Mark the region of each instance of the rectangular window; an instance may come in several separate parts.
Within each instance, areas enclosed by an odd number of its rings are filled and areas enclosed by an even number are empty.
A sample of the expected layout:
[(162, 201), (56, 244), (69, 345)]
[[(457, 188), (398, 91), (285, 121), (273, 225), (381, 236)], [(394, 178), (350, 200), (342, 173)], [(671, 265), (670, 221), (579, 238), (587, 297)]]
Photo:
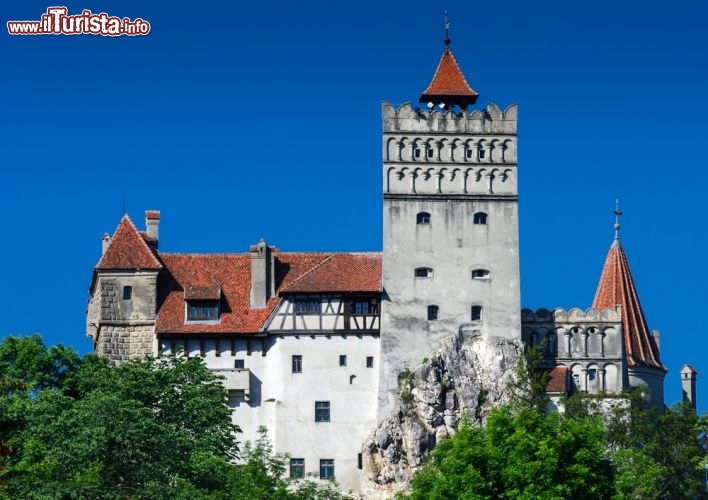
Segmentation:
[(290, 458), (290, 478), (304, 478), (305, 472), (305, 462), (304, 458)]
[(123, 300), (131, 300), (132, 298), (132, 286), (124, 286), (123, 289)]
[(597, 376), (597, 370), (595, 369), (589, 369), (587, 373), (588, 373), (588, 378), (591, 382), (592, 381), (596, 380)]
[(433, 321), (438, 320), (439, 311), (439, 307), (436, 305), (429, 305), (427, 309), (427, 318), (429, 321)]
[(292, 358), (292, 373), (301, 373), (302, 371), (302, 356), (300, 355), (293, 355)]
[(320, 479), (330, 479), (334, 478), (334, 459), (320, 459)]
[(427, 156), (428, 158), (432, 158), (433, 156), (433, 149), (431, 148), (430, 147), (427, 151)]
[(486, 153), (484, 149), (479, 149), (478, 154), (478, 158), (480, 159), (484, 159)]
[(245, 361), (242, 359), (236, 359), (234, 362), (234, 368), (238, 370), (244, 370), (245, 368)]
[(378, 314), (378, 303), (376, 298), (364, 297), (355, 297), (352, 302), (350, 308), (351, 314), (356, 315), (365, 315)]
[(366, 357), (366, 367), (369, 368), (373, 368), (374, 364), (374, 360), (373, 356), (370, 356)]
[(471, 311), (471, 320), (474, 321), (480, 321), (482, 318), (482, 306), (474, 305), (476, 306), (472, 306)]
[(316, 401), (315, 404), (315, 422), (330, 422), (330, 401)]
[(321, 309), (321, 302), (319, 298), (302, 298), (296, 299), (295, 306), (295, 310), (296, 314), (319, 314)]
[(188, 303), (187, 310), (187, 321), (218, 321), (219, 301), (193, 301)]
[(340, 355), (339, 358), (339, 366), (347, 366), (347, 356), (345, 355)]

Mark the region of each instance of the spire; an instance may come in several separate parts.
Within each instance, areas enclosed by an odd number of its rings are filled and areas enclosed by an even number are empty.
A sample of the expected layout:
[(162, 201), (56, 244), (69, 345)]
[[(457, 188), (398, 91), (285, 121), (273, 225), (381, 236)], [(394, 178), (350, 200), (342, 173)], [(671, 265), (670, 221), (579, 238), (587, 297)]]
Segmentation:
[(435, 74), (430, 84), (420, 97), (419, 102), (433, 106), (438, 105), (446, 109), (450, 109), (456, 105), (463, 109), (475, 103), (479, 95), (467, 82), (456, 60), (449, 47), (451, 41), (449, 37), (449, 25), (447, 11), (445, 11), (445, 36), (444, 41), (445, 49), (439, 63)]
[(616, 217), (615, 230), (615, 237), (608, 253), (593, 302), (592, 307), (599, 310), (621, 306), (621, 311), (626, 357), (629, 366), (645, 366), (665, 370), (659, 358), (659, 350), (649, 329), (643, 312), (625, 253), (619, 241), (619, 217), (622, 213), (617, 206), (614, 212)]
[(614, 211), (615, 216), (615, 220), (614, 229), (615, 233), (613, 245), (619, 245), (619, 236), (620, 224), (619, 217), (623, 215), (623, 213), (619, 207), (619, 198), (616, 201), (616, 207)]

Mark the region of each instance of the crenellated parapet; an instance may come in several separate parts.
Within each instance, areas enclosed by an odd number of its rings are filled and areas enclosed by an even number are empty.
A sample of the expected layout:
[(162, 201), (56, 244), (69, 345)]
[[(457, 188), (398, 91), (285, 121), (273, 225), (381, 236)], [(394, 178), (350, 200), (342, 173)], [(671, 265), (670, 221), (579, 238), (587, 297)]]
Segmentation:
[(545, 360), (551, 366), (566, 366), (568, 375), (567, 388), (594, 393), (603, 392), (612, 394), (620, 392), (626, 386), (622, 375), (624, 371), (624, 349), (622, 329), (621, 307), (600, 310), (591, 308), (586, 310), (575, 308), (568, 310), (557, 308), (553, 310), (541, 309), (534, 311), (527, 309), (521, 310), (522, 338), (527, 345), (543, 347)]
[(572, 308), (568, 310), (561, 308), (557, 308), (552, 311), (544, 308), (539, 309), (535, 312), (527, 308), (522, 309), (521, 314), (522, 322), (527, 323), (546, 323), (551, 322), (556, 324), (573, 323), (614, 322), (621, 322), (621, 311), (619, 307), (617, 308), (608, 308), (601, 311), (593, 308), (590, 308), (584, 311), (579, 308)]
[(489, 103), (484, 110), (480, 110), (455, 112), (451, 110), (445, 111), (432, 110), (432, 111), (413, 108), (410, 102), (403, 104), (397, 108), (388, 103), (382, 102), (383, 128), (384, 133), (399, 132), (398, 131), (428, 133), (475, 134), (500, 134), (517, 135), (517, 105), (511, 105), (503, 111), (494, 103)]
[(495, 104), (489, 104), (484, 111), (461, 112), (413, 109), (409, 102), (397, 108), (383, 102), (383, 114), (384, 134), (382, 148), (384, 168), (384, 193), (404, 194), (499, 195), (515, 196), (517, 192), (517, 173), (516, 104), (503, 111)]

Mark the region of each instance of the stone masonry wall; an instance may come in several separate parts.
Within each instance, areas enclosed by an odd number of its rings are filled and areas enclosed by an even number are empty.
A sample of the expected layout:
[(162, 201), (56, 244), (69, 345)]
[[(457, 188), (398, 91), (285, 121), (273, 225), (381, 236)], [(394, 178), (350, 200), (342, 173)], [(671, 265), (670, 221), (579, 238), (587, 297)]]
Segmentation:
[(139, 359), (153, 353), (154, 326), (150, 325), (143, 325), (141, 326), (105, 326), (101, 329), (96, 350), (97, 354), (107, 357), (112, 364), (118, 363), (132, 359)]

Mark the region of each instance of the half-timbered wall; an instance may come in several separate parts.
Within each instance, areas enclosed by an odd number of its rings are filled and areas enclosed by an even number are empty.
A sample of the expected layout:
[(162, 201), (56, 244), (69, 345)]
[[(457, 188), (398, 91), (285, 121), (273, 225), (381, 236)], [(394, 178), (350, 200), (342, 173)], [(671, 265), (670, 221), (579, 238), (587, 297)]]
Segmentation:
[(379, 314), (380, 300), (378, 296), (372, 295), (337, 294), (295, 294), (284, 297), (267, 327), (269, 332), (331, 332), (354, 331), (379, 332), (380, 318)]

